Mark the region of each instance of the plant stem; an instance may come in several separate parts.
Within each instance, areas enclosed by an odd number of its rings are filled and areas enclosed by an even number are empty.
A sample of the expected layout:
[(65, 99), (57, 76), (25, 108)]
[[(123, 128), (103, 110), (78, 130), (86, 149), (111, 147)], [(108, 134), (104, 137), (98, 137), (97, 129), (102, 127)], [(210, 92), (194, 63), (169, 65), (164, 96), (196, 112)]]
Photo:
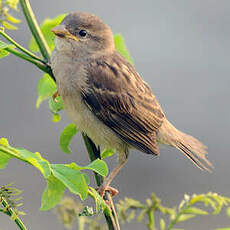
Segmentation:
[(46, 62), (31, 52), (23, 47), (19, 44), (13, 39), (3, 31), (1, 29), (0, 31), (0, 35), (1, 35), (16, 47), (23, 52), (32, 58), (37, 60), (45, 64), (46, 64)]
[[(38, 45), (42, 55), (46, 61), (47, 62), (50, 58), (50, 50), (44, 37), (41, 31), (33, 12), (29, 2), (29, 0), (20, 0), (20, 4), (22, 8), (25, 17), (27, 21), (29, 27)], [(91, 161), (96, 160), (94, 159), (100, 158), (100, 151), (88, 136), (83, 134), (83, 138)], [(109, 230), (117, 230), (117, 228), (114, 220), (114, 216), (109, 216), (105, 213), (104, 213)], [(97, 180), (97, 185), (100, 186), (103, 182), (103, 177), (97, 174), (95, 174), (96, 182)], [(44, 72), (49, 72), (50, 76), (55, 80), (55, 78), (53, 74), (51, 69), (49, 67), (46, 63), (45, 67)], [(42, 66), (38, 66), (39, 69), (40, 68)], [(47, 70), (50, 69), (49, 71)]]
[(20, 0), (20, 4), (29, 27), (37, 43), (43, 57), (46, 61), (48, 61), (50, 56), (50, 50), (42, 33), (36, 19), (31, 7), (29, 0)]
[[(93, 161), (100, 157), (100, 149), (96, 147), (96, 146), (92, 141), (86, 134), (82, 133), (82, 136), (86, 146), (90, 160)], [(109, 230), (119, 230), (119, 224), (117, 226), (116, 223), (117, 222), (119, 223), (117, 219), (116, 216), (116, 212), (114, 208), (113, 212), (113, 216), (110, 216), (105, 213), (104, 214)], [(95, 175), (96, 182), (98, 187), (99, 186), (103, 183), (104, 179), (102, 176), (96, 173), (94, 173)], [(112, 197), (111, 200), (110, 198), (111, 206), (115, 206), (113, 204)], [(114, 214), (115, 212), (115, 216)]]
[(44, 72), (45, 72), (49, 74), (52, 72), (50, 67), (48, 65), (36, 60), (35, 59), (28, 56), (20, 52), (13, 48), (5, 48), (5, 50), (13, 54), (18, 57), (27, 61), (35, 65)]
[(22, 230), (27, 230), (27, 229), (23, 223), (13, 209), (9, 207), (9, 205), (3, 197), (1, 201), (2, 204), (6, 210), (7, 211), (3, 213), (5, 213), (11, 217), (11, 219), (12, 217), (18, 227)]

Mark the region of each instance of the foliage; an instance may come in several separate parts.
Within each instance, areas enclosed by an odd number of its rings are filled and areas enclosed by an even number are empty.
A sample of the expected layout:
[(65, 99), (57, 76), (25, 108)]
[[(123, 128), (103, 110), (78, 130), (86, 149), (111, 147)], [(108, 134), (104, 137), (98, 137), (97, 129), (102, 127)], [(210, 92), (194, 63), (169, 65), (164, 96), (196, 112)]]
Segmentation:
[[(79, 195), (82, 200), (86, 200), (88, 193), (95, 199), (98, 199), (88, 186), (89, 182), (88, 176), (82, 171), (87, 169), (94, 171), (103, 176), (106, 176), (108, 173), (108, 169), (106, 163), (102, 160), (98, 159), (92, 162), (87, 166), (80, 166), (75, 163), (67, 164), (52, 164), (42, 157), (39, 152), (33, 153), (25, 149), (21, 148), (15, 148), (9, 145), (7, 138), (0, 138), (0, 168), (5, 168), (11, 158), (16, 158), (29, 164), (33, 166), (38, 169), (46, 180), (47, 186), (42, 196), (42, 201), (41, 210), (48, 210), (52, 208), (58, 204), (61, 199), (66, 187), (74, 194)], [(104, 204), (100, 203), (104, 209), (106, 208)]]
[[(136, 200), (130, 198), (126, 198), (122, 200), (117, 204), (118, 212), (119, 217), (123, 223), (125, 222), (129, 222), (135, 218), (141, 223), (146, 215), (148, 222), (146, 227), (150, 230), (156, 230), (155, 214), (157, 212), (161, 213), (161, 217), (158, 224), (160, 226), (160, 230), (173, 230), (177, 224), (198, 216), (199, 215), (207, 215), (211, 214), (215, 215), (219, 214), (223, 207), (224, 206), (230, 206), (230, 198), (219, 195), (216, 193), (212, 193), (210, 192), (206, 194), (201, 194), (197, 195), (195, 194), (190, 197), (189, 195), (185, 195), (184, 198), (177, 207), (172, 208), (166, 207), (161, 204), (161, 200), (153, 193), (151, 198), (146, 199), (146, 203), (144, 204)], [(206, 210), (196, 207), (198, 205), (204, 205)], [(230, 217), (230, 209), (228, 208), (227, 213)], [(210, 207), (213, 210), (210, 213)], [(230, 228), (223, 228), (222, 230), (226, 229)], [(137, 211), (139, 213), (137, 216)], [(221, 230), (220, 228), (216, 230)]]
[[(83, 230), (86, 226), (90, 230), (96, 229), (100, 230), (104, 230), (105, 226), (100, 223), (100, 216), (93, 219), (91, 216), (97, 214), (102, 210), (107, 218), (106, 220), (115, 218), (115, 210), (105, 202), (95, 189), (89, 186), (90, 180), (88, 174), (83, 170), (90, 170), (104, 177), (108, 175), (108, 169), (106, 164), (102, 159), (112, 156), (114, 153), (114, 149), (104, 149), (98, 156), (102, 158), (92, 161), (88, 166), (80, 166), (75, 163), (65, 164), (53, 164), (48, 161), (37, 152), (34, 153), (22, 148), (17, 148), (10, 146), (6, 138), (0, 138), (0, 169), (4, 169), (7, 165), (10, 159), (15, 158), (28, 164), (39, 170), (45, 179), (47, 184), (42, 196), (41, 206), (41, 210), (45, 211), (54, 207), (58, 204), (56, 211), (58, 216), (66, 226), (71, 226), (76, 219), (78, 223), (78, 229)], [(9, 9), (17, 10), (17, 5), (19, 0), (0, 0), (0, 24), (4, 27), (0, 27), (0, 35), (6, 39), (9, 43), (0, 41), (0, 59), (11, 53), (35, 65), (45, 73), (38, 83), (37, 91), (38, 95), (36, 106), (38, 109), (42, 102), (48, 99), (50, 111), (52, 112), (54, 122), (60, 121), (60, 116), (59, 112), (64, 109), (64, 105), (60, 97), (52, 98), (56, 91), (56, 85), (54, 81), (51, 69), (48, 62), (50, 52), (54, 47), (54, 36), (50, 29), (61, 22), (65, 15), (63, 14), (51, 19), (45, 19), (40, 28), (36, 24), (36, 20), (28, 6), (29, 2), (20, 0), (21, 5), (28, 24), (33, 35), (29, 45), (30, 51), (21, 46), (6, 33), (4, 29), (16, 29), (15, 24), (21, 22), (9, 13)], [(212, 209), (214, 215), (219, 214), (222, 208), (230, 204), (230, 199), (215, 193), (202, 194), (190, 196), (186, 195), (178, 207), (170, 208), (163, 206), (160, 199), (153, 194), (151, 198), (148, 198), (144, 204), (136, 200), (130, 198), (126, 198), (117, 205), (119, 217), (124, 222), (129, 222), (135, 218), (139, 221), (143, 221), (145, 216), (148, 219), (147, 228), (152, 230), (156, 229), (156, 212), (160, 213), (161, 217), (157, 224), (159, 225), (161, 230), (173, 229), (177, 224), (200, 215), (208, 215), (209, 211), (197, 207), (197, 204), (204, 205)], [(20, 194), (20, 191), (9, 186), (4, 186), (0, 188), (0, 203), (3, 207), (0, 211), (10, 216), (15, 221), (19, 228), (25, 230), (26, 228), (20, 220), (18, 215), (24, 212), (18, 211), (16, 201), (21, 198), (12, 199), (12, 196)], [(72, 153), (69, 146), (72, 139), (76, 134), (78, 130), (75, 124), (70, 124), (65, 127), (60, 136), (60, 147), (64, 153)], [(95, 200), (95, 210), (91, 207), (84, 207), (80, 202), (76, 203), (72, 200), (66, 198), (62, 200), (63, 194), (67, 187), (71, 193), (78, 195), (82, 201), (86, 199), (88, 195)], [(113, 36), (116, 49), (133, 65), (132, 59), (125, 45), (123, 37), (119, 34)], [(44, 59), (42, 59), (32, 52), (40, 52)], [(227, 208), (227, 214), (230, 215), (230, 208)], [(230, 228), (221, 228), (217, 230), (226, 230)], [(115, 228), (107, 221), (108, 226)]]
[[(58, 217), (58, 218), (65, 227), (68, 228), (72, 229), (75, 222), (77, 222), (78, 230), (85, 230), (86, 228), (89, 230), (107, 230), (106, 225), (101, 223), (101, 216), (97, 216), (93, 218), (92, 217), (93, 213), (92, 209), (88, 207), (84, 207), (82, 203), (80, 201), (76, 201), (69, 197), (64, 197), (56, 208), (55, 212)], [(91, 214), (90, 215), (89, 210), (91, 210)]]
[(16, 188), (12, 187), (12, 185), (7, 185), (5, 186), (0, 187), (0, 208), (1, 206), (0, 211), (1, 212), (9, 216), (10, 216), (11, 220), (14, 221), (21, 230), (26, 230), (26, 228), (19, 218), (19, 215), (25, 215), (25, 213), (19, 210), (18, 211), (18, 207), (22, 206), (22, 203), (16, 203), (22, 199), (21, 197), (17, 197), (22, 193), (22, 191)]
[(12, 30), (14, 30), (18, 28), (14, 25), (12, 24), (16, 24), (20, 23), (20, 20), (16, 18), (10, 13), (9, 14), (10, 9), (17, 10), (18, 0), (0, 0), (0, 25), (1, 25), (7, 29)]

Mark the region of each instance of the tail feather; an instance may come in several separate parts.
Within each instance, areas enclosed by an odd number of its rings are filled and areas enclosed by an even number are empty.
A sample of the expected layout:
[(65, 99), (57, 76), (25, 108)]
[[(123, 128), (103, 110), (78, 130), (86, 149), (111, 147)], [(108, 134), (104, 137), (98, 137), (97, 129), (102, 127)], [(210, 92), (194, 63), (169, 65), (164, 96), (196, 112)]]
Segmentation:
[(207, 147), (200, 142), (199, 140), (178, 130), (167, 120), (165, 120), (159, 130), (158, 135), (158, 139), (160, 143), (166, 144), (174, 147), (181, 151), (184, 155), (192, 161), (198, 168), (202, 170), (206, 170), (211, 173), (211, 168), (213, 168), (213, 166), (211, 162), (206, 158), (207, 152)]

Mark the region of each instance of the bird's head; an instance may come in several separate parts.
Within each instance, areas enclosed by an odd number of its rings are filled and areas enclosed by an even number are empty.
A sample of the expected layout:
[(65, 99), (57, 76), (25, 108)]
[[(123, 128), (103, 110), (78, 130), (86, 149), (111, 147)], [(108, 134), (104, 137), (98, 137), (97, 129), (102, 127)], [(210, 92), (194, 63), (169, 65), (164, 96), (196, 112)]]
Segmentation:
[(61, 51), (72, 52), (77, 52), (79, 55), (79, 51), (83, 55), (99, 53), (103, 53), (107, 51), (112, 51), (114, 48), (114, 44), (113, 35), (111, 29), (105, 24), (96, 16), (91, 14), (80, 12), (73, 12), (66, 16), (59, 26), (53, 28), (52, 31), (56, 36), (57, 38), (55, 42), (56, 44), (56, 48)]

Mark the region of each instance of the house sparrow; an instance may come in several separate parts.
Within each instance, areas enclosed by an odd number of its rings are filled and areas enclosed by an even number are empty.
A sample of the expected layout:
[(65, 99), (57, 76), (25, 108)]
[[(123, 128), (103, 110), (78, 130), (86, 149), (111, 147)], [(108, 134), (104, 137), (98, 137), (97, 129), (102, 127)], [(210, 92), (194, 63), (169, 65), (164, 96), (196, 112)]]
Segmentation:
[(70, 118), (75, 122), (80, 130), (88, 135), (96, 144), (109, 148), (117, 149), (118, 157), (118, 165), (110, 174), (99, 189), (100, 194), (103, 195), (105, 190), (108, 188), (112, 180), (118, 172), (127, 161), (130, 149), (134, 148), (148, 154), (159, 155), (159, 149), (158, 144), (160, 143), (175, 147), (191, 160), (199, 168), (209, 170), (212, 165), (206, 158), (206, 147), (198, 140), (176, 129), (167, 119), (162, 109), (147, 83), (143, 80), (130, 63), (120, 54), (115, 49), (112, 31), (109, 26), (105, 24), (97, 17), (91, 14), (80, 12), (73, 12), (66, 16), (59, 26), (52, 29), (52, 31), (56, 36), (55, 43), (55, 47), (51, 57), (51, 64), (53, 72), (57, 82), (58, 92), (63, 100), (67, 112)]

